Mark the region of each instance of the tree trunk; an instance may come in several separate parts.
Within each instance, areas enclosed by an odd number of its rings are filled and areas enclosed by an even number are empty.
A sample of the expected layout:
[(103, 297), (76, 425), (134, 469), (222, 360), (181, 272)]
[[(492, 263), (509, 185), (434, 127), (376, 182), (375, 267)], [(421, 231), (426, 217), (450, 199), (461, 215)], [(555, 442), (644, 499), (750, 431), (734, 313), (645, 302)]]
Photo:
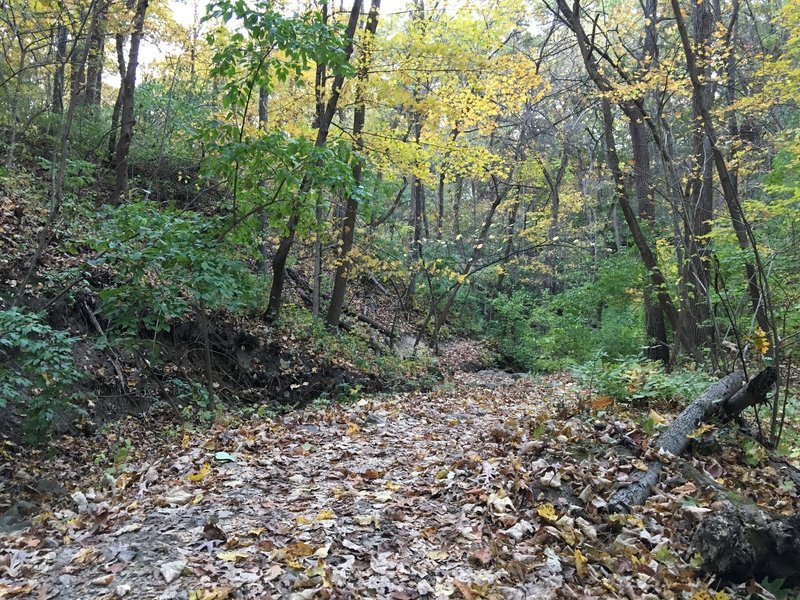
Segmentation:
[(86, 105), (99, 106), (101, 101), (105, 38), (105, 27), (108, 14), (108, 5), (104, 2), (97, 2), (94, 7), (95, 17), (97, 21), (96, 29), (90, 41), (86, 72), (86, 88), (84, 98)]
[[(358, 75), (353, 123), (354, 150), (356, 155), (352, 171), (355, 190), (361, 186), (363, 165), (363, 130), (366, 116), (365, 89), (368, 78), (371, 53), (369, 49), (377, 29), (380, 0), (372, 0), (365, 29), (367, 35), (366, 50), (362, 57)], [(325, 322), (330, 327), (338, 327), (344, 301), (350, 267), (349, 255), (353, 245), (358, 207), (358, 196), (352, 192), (347, 194), (344, 218), (341, 225), (341, 244), (330, 303)]]
[(456, 182), (456, 186), (453, 204), (453, 236), (456, 241), (460, 241), (460, 216), (461, 202), (463, 195), (463, 177), (459, 175)]
[(418, 177), (413, 174), (411, 182), (409, 222), (412, 233), (410, 248), (410, 264), (411, 274), (406, 291), (406, 308), (410, 310), (413, 306), (419, 268), (422, 257), (422, 214), (424, 198), (424, 185)]
[(565, 143), (557, 173), (553, 176), (547, 168), (543, 161), (539, 158), (539, 164), (550, 191), (551, 208), (550, 223), (547, 235), (547, 240), (551, 247), (547, 249), (546, 262), (548, 269), (548, 287), (552, 295), (558, 293), (561, 287), (558, 277), (557, 270), (558, 257), (555, 248), (551, 246), (558, 237), (560, 212), (560, 185), (566, 170), (568, 162), (568, 147)]
[[(301, 204), (309, 192), (313, 182), (310, 176), (304, 175), (299, 187), (296, 198), (286, 225), (286, 233), (282, 236), (272, 262), (273, 279), (269, 297), (268, 306), (263, 317), (266, 321), (271, 322), (279, 317), (282, 303), (283, 291), (285, 283), (285, 271), (287, 259), (292, 247), (300, 217), (301, 209)], [(344, 82), (344, 74), (337, 74), (334, 79), (330, 95), (319, 123), (315, 144), (318, 149), (326, 143), (332, 121), (335, 114)], [(363, 0), (354, 0), (345, 34), (349, 42), (345, 50), (345, 55), (348, 60), (352, 54), (354, 45), (353, 41)]]
[[(628, 117), (633, 156), (634, 187), (638, 205), (640, 219), (651, 232), (655, 227), (655, 216), (650, 169), (650, 155), (646, 127), (643, 121), (638, 117), (637, 112), (632, 106), (625, 111)], [(645, 330), (647, 341), (645, 356), (650, 360), (659, 361), (668, 369), (670, 364), (669, 346), (664, 319), (664, 313), (655, 296), (652, 284), (645, 287), (644, 294)], [(689, 348), (687, 352), (692, 353), (693, 349)]]
[[(44, 225), (39, 231), (36, 248), (24, 276), (17, 287), (17, 291), (12, 301), (12, 306), (16, 305), (20, 300), (44, 252), (48, 245), (62, 205), (70, 136), (75, 114), (79, 101), (78, 97), (79, 89), (72, 87), (67, 113), (62, 120), (58, 146), (54, 153), (53, 165), (57, 164), (51, 195), (49, 211)], [(79, 71), (76, 76), (78, 80), (82, 79), (85, 68), (88, 51), (88, 41), (82, 49), (78, 45), (81, 36), (76, 36), (71, 53), (73, 57), (73, 64)], [(92, 37), (96, 26), (96, 19), (92, 18), (90, 22), (88, 39)], [(85, 24), (85, 19), (81, 25), (81, 32)]]
[[(269, 261), (267, 241), (268, 227), (268, 220), (265, 208), (261, 206), (258, 211), (259, 225), (260, 229), (258, 246), (259, 254), (259, 259), (258, 270), (266, 276), (269, 272)], [(268, 109), (269, 105), (269, 90), (265, 87), (260, 87), (258, 107), (259, 111), (259, 129), (265, 130), (268, 124), (269, 113)]]
[(788, 588), (800, 585), (800, 516), (789, 517), (774, 515), (756, 505), (748, 504), (738, 505), (726, 500), (721, 510), (708, 516), (700, 523), (693, 537), (692, 551), (700, 554), (704, 569), (715, 575), (734, 582), (744, 582), (750, 579), (760, 581), (764, 579), (785, 580), (784, 587)]
[(259, 88), (259, 100), (258, 104), (259, 116), (259, 125), (262, 129), (266, 127), (268, 120), (269, 92), (267, 88), (263, 86)]
[(122, 82), (125, 78), (126, 70), (124, 51), (124, 47), (125, 39), (123, 34), (117, 34), (115, 37), (115, 45), (116, 49), (118, 70), (120, 77), (120, 87), (118, 91), (112, 114), (110, 134), (109, 134), (108, 157), (109, 164), (114, 164), (118, 130), (122, 105), (123, 87)]
[[(737, 188), (719, 144), (719, 140), (709, 105), (706, 101), (705, 87), (683, 14), (678, 0), (670, 0), (684, 51), (687, 69), (692, 86), (700, 118), (711, 146), (712, 154), (719, 181), (737, 239), (741, 249), (753, 254), (758, 263), (758, 251), (745, 217), (738, 195)], [(770, 331), (765, 303), (769, 301), (768, 297), (763, 298), (759, 283), (759, 277), (753, 260), (747, 259), (745, 263), (745, 271), (749, 295), (757, 321), (764, 331)], [(759, 264), (759, 271), (764, 271)]]
[[(658, 300), (665, 315), (676, 332), (687, 348), (691, 346), (686, 340), (680, 328), (679, 314), (674, 305), (668, 290), (667, 283), (660, 270), (655, 256), (648, 244), (628, 200), (624, 177), (619, 162), (613, 132), (613, 117), (610, 104), (605, 98), (602, 102), (602, 107), (604, 118), (604, 133), (608, 165), (614, 179), (616, 199), (622, 211), (642, 260), (648, 272)], [(701, 363), (702, 357), (696, 352), (694, 356), (696, 362)]]
[(57, 66), (54, 73), (53, 82), (52, 112), (55, 114), (62, 114), (63, 110), (64, 80), (68, 38), (68, 30), (66, 26), (59, 24), (56, 33), (56, 54)]
[[(508, 218), (508, 222), (506, 228), (506, 237), (502, 263), (504, 266), (508, 264), (514, 247), (514, 235), (519, 207), (521, 203), (520, 198), (521, 191), (512, 206)], [(506, 273), (504, 268), (498, 276), (496, 287), (496, 294), (498, 295), (502, 292)]]
[(115, 154), (115, 185), (111, 198), (112, 204), (119, 204), (123, 195), (128, 191), (128, 160), (135, 122), (135, 109), (134, 105), (136, 78), (140, 45), (143, 33), (145, 17), (148, 6), (150, 0), (137, 0), (131, 32), (128, 62), (126, 72), (121, 84), (121, 105), (120, 132)]

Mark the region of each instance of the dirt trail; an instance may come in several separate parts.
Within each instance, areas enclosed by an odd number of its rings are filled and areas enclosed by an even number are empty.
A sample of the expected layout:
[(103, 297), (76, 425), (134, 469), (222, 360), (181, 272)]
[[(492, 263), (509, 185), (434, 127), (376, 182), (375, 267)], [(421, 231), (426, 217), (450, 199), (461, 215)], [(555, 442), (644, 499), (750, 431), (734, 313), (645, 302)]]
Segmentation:
[[(365, 398), (352, 405), (293, 413), (279, 422), (261, 419), (168, 443), (152, 452), (153, 460), (130, 465), (113, 483), (115, 490), (73, 491), (68, 508), (35, 520), (32, 528), (0, 538), (0, 589), (0, 596), (77, 599), (122, 597), (200, 599), (245, 598), (463, 598), (472, 599), (630, 596), (657, 597), (691, 573), (686, 563), (667, 552), (668, 568), (647, 556), (649, 551), (669, 543), (661, 519), (675, 518), (676, 509), (653, 513), (636, 524), (608, 524), (596, 510), (616, 481), (629, 476), (618, 469), (631, 459), (613, 441), (619, 426), (572, 416), (578, 390), (567, 381), (484, 372), (458, 375), (435, 392)], [(644, 566), (648, 577), (636, 577)]]

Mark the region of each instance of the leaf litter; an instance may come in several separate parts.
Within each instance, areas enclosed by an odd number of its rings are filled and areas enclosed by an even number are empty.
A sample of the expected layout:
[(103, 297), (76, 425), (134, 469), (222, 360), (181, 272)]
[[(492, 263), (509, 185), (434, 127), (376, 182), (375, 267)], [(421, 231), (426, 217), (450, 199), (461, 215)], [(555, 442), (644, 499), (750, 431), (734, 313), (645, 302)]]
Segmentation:
[[(714, 591), (693, 562), (688, 541), (712, 500), (669, 466), (660, 492), (630, 515), (605, 515), (605, 499), (617, 487), (634, 480), (643, 467), (648, 436), (626, 414), (591, 416), (579, 411), (581, 392), (566, 376), (538, 378), (486, 371), (458, 374), (436, 391), (365, 397), (354, 404), (294, 412), (277, 420), (262, 419), (216, 425), (208, 432), (187, 432), (171, 440), (150, 431), (113, 478), (79, 462), (89, 456), (89, 442), (66, 458), (57, 461), (73, 491), (43, 506), (24, 529), (0, 533), (0, 598), (145, 598), (203, 600), (234, 598), (387, 598), (391, 599), (668, 598), (713, 597)], [(740, 455), (690, 460), (717, 479), (750, 480)], [(778, 509), (797, 510), (797, 491), (765, 466), (769, 490), (753, 488), (753, 500), (766, 500), (780, 489)]]

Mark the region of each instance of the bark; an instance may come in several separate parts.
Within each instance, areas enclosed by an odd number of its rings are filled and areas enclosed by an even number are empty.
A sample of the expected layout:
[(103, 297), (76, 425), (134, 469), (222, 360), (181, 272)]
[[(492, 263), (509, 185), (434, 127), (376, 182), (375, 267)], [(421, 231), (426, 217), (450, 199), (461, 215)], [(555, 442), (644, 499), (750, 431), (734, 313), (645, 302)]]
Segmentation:
[[(341, 243), (339, 261), (335, 273), (331, 299), (326, 317), (326, 322), (329, 327), (338, 327), (344, 301), (349, 273), (352, 266), (349, 257), (354, 241), (358, 203), (357, 194), (349, 193), (346, 200), (345, 213), (341, 228)], [(352, 171), (355, 190), (361, 186), (364, 161), (361, 155), (363, 151), (363, 131), (366, 115), (365, 87), (367, 82), (370, 62), (370, 53), (368, 49), (362, 57), (357, 77), (356, 104), (354, 111), (353, 127), (354, 149), (356, 156)], [(367, 36), (366, 47), (370, 48), (372, 39), (377, 29), (380, 0), (372, 0), (365, 28)]]
[(758, 374), (749, 382), (747, 386), (739, 390), (734, 396), (722, 403), (721, 407), (726, 416), (732, 416), (739, 413), (749, 407), (764, 402), (769, 391), (776, 384), (778, 373), (776, 368), (768, 367)]
[(115, 45), (116, 49), (118, 70), (120, 77), (120, 87), (118, 91), (114, 107), (113, 107), (108, 149), (108, 160), (110, 164), (114, 164), (117, 141), (117, 136), (122, 105), (123, 88), (122, 81), (124, 81), (126, 73), (126, 64), (124, 53), (124, 45), (125, 39), (123, 34), (117, 34), (115, 37)]
[[(616, 199), (622, 211), (642, 260), (650, 276), (652, 285), (656, 292), (656, 296), (667, 319), (687, 348), (691, 347), (680, 329), (680, 323), (679, 314), (672, 301), (666, 281), (660, 270), (655, 256), (648, 244), (628, 199), (625, 184), (625, 179), (619, 163), (613, 131), (613, 117), (610, 104), (605, 98), (602, 102), (602, 107), (604, 118), (604, 131), (607, 159), (614, 181)], [(701, 362), (702, 358), (697, 352), (694, 357), (697, 362)]]
[(413, 305), (419, 266), (418, 266), (422, 258), (422, 215), (424, 199), (424, 185), (418, 177), (412, 175), (411, 180), (411, 187), (409, 217), (409, 223), (412, 232), (410, 252), (411, 272), (411, 276), (406, 291), (406, 308), (411, 309)]
[[(24, 276), (17, 287), (17, 291), (12, 301), (12, 306), (17, 305), (45, 251), (49, 243), (62, 206), (70, 137), (76, 110), (78, 106), (78, 88), (72, 87), (67, 113), (64, 117), (61, 128), (58, 150), (53, 157), (58, 159), (53, 185), (49, 210), (44, 226), (40, 228), (36, 248)], [(72, 48), (73, 59), (72, 63), (78, 70), (76, 77), (79, 81), (84, 75), (88, 50), (88, 40), (81, 49), (78, 44), (85, 25), (84, 20)], [(89, 25), (87, 38), (91, 39), (97, 24), (94, 13)]]
[(436, 241), (441, 241), (443, 234), (443, 225), (445, 209), (445, 173), (441, 172), (439, 178), (437, 190), (438, 207), (436, 223)]
[[(650, 155), (646, 127), (642, 119), (638, 118), (635, 109), (631, 106), (626, 110), (629, 120), (629, 128), (632, 145), (634, 164), (634, 185), (639, 211), (640, 218), (649, 230), (655, 229), (655, 214), (652, 189), (650, 166)], [(655, 296), (655, 291), (652, 284), (644, 289), (645, 331), (648, 344), (645, 350), (645, 355), (649, 360), (659, 361), (668, 368), (670, 363), (669, 346), (664, 319), (664, 313)]]
[(25, 49), (21, 47), (14, 92), (11, 104), (11, 128), (6, 157), (5, 162), (5, 168), (10, 169), (13, 165), (15, 148), (19, 122), (19, 104), (22, 94), (22, 88), (25, 76), (25, 63), (27, 59), (27, 53)]
[(52, 112), (55, 114), (63, 114), (64, 79), (67, 50), (68, 36), (68, 28), (64, 25), (58, 25), (56, 33), (56, 54), (57, 66), (54, 74), (53, 85)]
[[(315, 202), (315, 239), (313, 247), (312, 310), (312, 317), (316, 320), (319, 314), (320, 304), (322, 265), (322, 234), (323, 210), (320, 194), (316, 192), (314, 196)], [(323, 61), (319, 61), (316, 66), (315, 79), (315, 119), (311, 128), (321, 128), (322, 120), (325, 115), (325, 91), (327, 83), (327, 64)], [(323, 26), (328, 26), (328, 3), (323, 3), (321, 9), (321, 17)]]
[(139, 50), (143, 32), (146, 12), (149, 4), (149, 0), (138, 0), (136, 4), (129, 45), (129, 54), (126, 72), (121, 84), (122, 92), (119, 142), (118, 141), (115, 153), (115, 185), (111, 198), (112, 204), (119, 204), (122, 195), (126, 193), (128, 188), (128, 156), (132, 141), (135, 122), (135, 111), (134, 107), (136, 78), (138, 66)]
[[(280, 314), (286, 277), (285, 273), (286, 263), (297, 232), (301, 209), (300, 202), (306, 199), (313, 183), (311, 176), (305, 175), (300, 184), (294, 205), (286, 225), (286, 231), (280, 241), (272, 261), (273, 280), (269, 296), (268, 306), (263, 317), (268, 322), (274, 321)], [(332, 120), (335, 114), (344, 82), (344, 74), (337, 74), (334, 79), (331, 93), (319, 123), (315, 144), (318, 148), (324, 146), (328, 137)], [(345, 51), (345, 55), (348, 61), (353, 51), (353, 41), (363, 0), (355, 0), (350, 15), (345, 35), (349, 41)]]
[[(260, 259), (259, 260), (258, 270), (266, 276), (269, 272), (269, 253), (267, 244), (268, 222), (266, 211), (263, 206), (258, 209), (258, 214), (260, 230), (258, 246)], [(269, 92), (267, 88), (262, 86), (259, 90), (259, 100), (258, 104), (259, 114), (259, 128), (263, 130), (267, 128), (269, 114), (268, 110), (269, 104)]]
[[(684, 242), (686, 256), (682, 266), (682, 280), (685, 290), (683, 301), (683, 327), (689, 337), (699, 346), (706, 345), (711, 333), (708, 325), (709, 313), (707, 300), (708, 280), (706, 239), (711, 230), (710, 222), (713, 217), (713, 162), (710, 145), (703, 126), (700, 106), (711, 101), (711, 88), (693, 88), (693, 112), (692, 143), (694, 162), (688, 189), (689, 193), (684, 196), (685, 229)], [(699, 44), (701, 55), (713, 31), (715, 20), (711, 3), (695, 3), (691, 7), (695, 41)], [(704, 64), (701, 69), (704, 78), (709, 76), (709, 67)]]
[[(746, 497), (727, 489), (686, 461), (679, 461), (678, 468), (685, 477), (694, 481), (700, 489), (717, 499), (711, 506), (717, 511), (705, 518), (695, 531), (690, 548), (690, 553), (699, 555), (705, 571), (718, 577), (738, 583), (751, 579), (762, 580), (766, 577), (785, 580), (791, 587), (800, 584), (800, 545), (797, 540), (800, 530), (798, 517), (773, 514), (768, 510), (756, 505)], [(770, 461), (770, 465), (779, 470), (782, 476), (797, 483), (800, 479), (800, 472), (786, 464), (780, 464)]]
[(259, 100), (258, 104), (259, 116), (259, 126), (262, 128), (266, 127), (268, 120), (269, 92), (267, 88), (263, 86), (259, 88)]
[(454, 239), (458, 240), (460, 235), (460, 214), (461, 202), (463, 195), (463, 176), (458, 176), (456, 184), (456, 188), (453, 203), (453, 235)]
[[(756, 376), (744, 387), (745, 377), (743, 372), (737, 371), (723, 378), (706, 390), (701, 396), (682, 411), (669, 427), (654, 443), (652, 447), (660, 454), (679, 456), (688, 447), (690, 440), (689, 435), (694, 432), (701, 422), (715, 415), (730, 417), (738, 414), (746, 408), (764, 401), (768, 391), (775, 382), (776, 376), (774, 369), (768, 368)], [(608, 507), (611, 512), (628, 512), (632, 506), (642, 504), (650, 494), (652, 489), (658, 482), (663, 462), (656, 460), (650, 462), (648, 469), (637, 482), (616, 491), (608, 501)]]
[(790, 587), (800, 585), (800, 516), (778, 516), (752, 504), (740, 505), (727, 501), (721, 510), (706, 517), (694, 533), (691, 551), (699, 553), (705, 570), (727, 580), (742, 582), (752, 579), (761, 580), (766, 578), (786, 580), (784, 585)]
[(89, 52), (87, 60), (85, 93), (83, 95), (83, 104), (99, 107), (101, 100), (105, 42), (105, 26), (108, 14), (108, 5), (104, 2), (97, 2), (94, 8), (97, 25), (94, 33), (89, 42)]
[[(516, 200), (513, 204), (509, 213), (506, 229), (506, 234), (505, 247), (503, 253), (503, 264), (508, 264), (514, 248), (514, 237), (518, 212), (521, 203), (519, 193)], [(498, 295), (502, 292), (506, 274), (505, 269), (498, 275), (496, 286), (496, 292)]]
[[(482, 255), (482, 250), (488, 239), (488, 235), (497, 209), (509, 192), (511, 177), (508, 182), (502, 182), (506, 185), (502, 191), (499, 187), (499, 182), (493, 174), (492, 176), (495, 192), (495, 197), (488, 209), (479, 235), (473, 248), (472, 254), (460, 273), (460, 277), (447, 294), (444, 305), (440, 311), (437, 307), (436, 302), (432, 300), (432, 306), (426, 324), (432, 316), (434, 320), (434, 329), (431, 339), (431, 345), (435, 352), (438, 352), (438, 339), (440, 328), (446, 321), (453, 306), (459, 291), (467, 277), (471, 274), (472, 270)], [(425, 328), (424, 325), (420, 330), (420, 335)]]

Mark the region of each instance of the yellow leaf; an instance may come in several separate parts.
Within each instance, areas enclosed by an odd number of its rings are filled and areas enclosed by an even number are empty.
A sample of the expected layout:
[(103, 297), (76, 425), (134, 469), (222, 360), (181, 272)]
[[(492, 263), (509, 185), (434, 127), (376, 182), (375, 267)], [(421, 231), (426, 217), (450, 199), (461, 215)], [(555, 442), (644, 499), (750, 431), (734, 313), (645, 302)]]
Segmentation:
[(188, 475), (187, 478), (189, 481), (196, 482), (202, 481), (211, 471), (210, 463), (204, 463), (198, 472), (194, 472)]
[(303, 564), (298, 561), (294, 559), (288, 558), (287, 558), (285, 562), (287, 566), (288, 566), (295, 569), (303, 569)]
[(760, 326), (755, 328), (754, 335), (754, 344), (759, 353), (763, 355), (767, 353), (770, 347), (769, 341), (767, 335)]
[(305, 515), (299, 515), (296, 517), (296, 521), (298, 525), (307, 525), (311, 523), (312, 522), (310, 518), (303, 516)]
[(693, 439), (697, 439), (707, 432), (715, 429), (715, 426), (712, 424), (704, 423), (696, 429), (690, 434), (687, 435), (687, 437)]
[(351, 436), (359, 432), (360, 428), (357, 424), (350, 422), (352, 423), (348, 423), (346, 431), (347, 435)]
[(194, 599), (195, 600), (227, 600), (231, 595), (233, 591), (233, 588), (229, 586), (225, 586), (214, 590), (198, 590), (193, 598), (190, 594), (190, 600)]
[(591, 401), (591, 406), (592, 410), (598, 411), (603, 409), (609, 406), (613, 403), (613, 399), (607, 395), (603, 395), (595, 398)]
[(553, 504), (547, 503), (539, 506), (537, 510), (537, 514), (546, 520), (551, 522), (555, 522), (558, 518), (554, 508)]
[(317, 514), (315, 518), (318, 521), (326, 520), (330, 520), (335, 518), (335, 512), (331, 509), (324, 509)]
[(230, 551), (224, 551), (217, 553), (217, 557), (222, 560), (229, 562), (236, 562), (237, 560), (244, 559), (248, 558), (250, 556), (248, 552), (241, 550), (232, 550)]
[(574, 556), (577, 574), (582, 578), (586, 578), (587, 570), (586, 568), (588, 560), (582, 553), (578, 548), (574, 552)]
[(288, 556), (295, 557), (303, 557), (312, 555), (315, 551), (314, 547), (302, 541), (298, 541), (294, 543), (287, 546), (285, 550)]
[(649, 417), (654, 425), (664, 425), (666, 422), (665, 418), (658, 413), (654, 410), (650, 410)]
[(184, 433), (181, 443), (181, 447), (184, 449), (188, 448), (190, 443), (190, 437), (188, 433)]

